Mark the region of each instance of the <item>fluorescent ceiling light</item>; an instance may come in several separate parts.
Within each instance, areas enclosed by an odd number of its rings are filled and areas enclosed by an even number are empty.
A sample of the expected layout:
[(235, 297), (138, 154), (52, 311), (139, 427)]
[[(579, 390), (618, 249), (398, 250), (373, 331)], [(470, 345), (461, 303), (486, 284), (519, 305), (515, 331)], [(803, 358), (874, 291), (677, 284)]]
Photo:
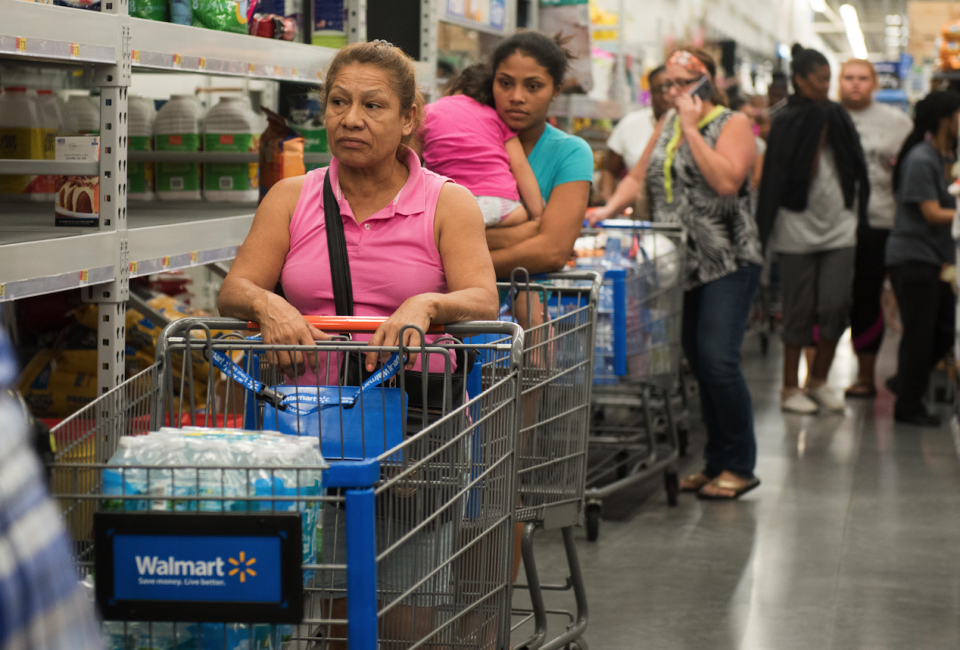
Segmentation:
[(868, 54), (856, 9), (852, 5), (844, 4), (839, 7), (839, 13), (845, 28), (847, 38), (853, 54), (856, 58), (866, 59)]
[(811, 9), (815, 12), (821, 13), (825, 13), (827, 8), (825, 0), (808, 0)]

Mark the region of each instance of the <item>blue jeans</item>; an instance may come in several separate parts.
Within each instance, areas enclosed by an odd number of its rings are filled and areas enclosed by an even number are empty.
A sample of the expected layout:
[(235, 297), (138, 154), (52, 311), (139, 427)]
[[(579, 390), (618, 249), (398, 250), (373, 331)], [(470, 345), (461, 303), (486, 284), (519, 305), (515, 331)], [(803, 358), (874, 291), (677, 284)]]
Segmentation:
[(705, 451), (705, 472), (710, 478), (726, 471), (751, 479), (756, 463), (756, 445), (751, 396), (741, 369), (740, 352), (748, 318), (761, 271), (760, 266), (749, 264), (726, 276), (685, 292), (682, 340), (685, 355), (699, 384), (702, 415), (708, 433)]

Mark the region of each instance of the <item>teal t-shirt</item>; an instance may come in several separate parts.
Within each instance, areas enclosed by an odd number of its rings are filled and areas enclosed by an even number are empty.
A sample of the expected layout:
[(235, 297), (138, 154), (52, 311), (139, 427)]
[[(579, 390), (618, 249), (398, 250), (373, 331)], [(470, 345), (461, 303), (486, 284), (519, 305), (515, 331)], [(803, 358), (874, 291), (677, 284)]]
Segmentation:
[(592, 181), (594, 168), (593, 153), (588, 143), (580, 137), (570, 135), (548, 124), (544, 132), (528, 157), (528, 161), (538, 181), (539, 188), (544, 201), (548, 201), (553, 188), (564, 183), (579, 181)]

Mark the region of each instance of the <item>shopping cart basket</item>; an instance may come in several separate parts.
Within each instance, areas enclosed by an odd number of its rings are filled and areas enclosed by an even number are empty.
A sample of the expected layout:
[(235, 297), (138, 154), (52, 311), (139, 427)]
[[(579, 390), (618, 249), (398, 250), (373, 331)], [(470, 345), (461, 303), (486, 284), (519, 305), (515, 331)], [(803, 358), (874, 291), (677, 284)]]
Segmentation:
[[(507, 323), (468, 323), (446, 326), (442, 337), (418, 348), (375, 348), (349, 340), (322, 341), (315, 346), (268, 346), (244, 335), (251, 325), (229, 319), (185, 319), (168, 326), (158, 342), (157, 363), (80, 411), (53, 431), (62, 449), (53, 468), (53, 489), (74, 539), (82, 575), (97, 575), (98, 600), (108, 620), (104, 629), (110, 647), (244, 649), (315, 648), (498, 648), (507, 645), (516, 470), (515, 454), (523, 339), (520, 327)], [(261, 601), (241, 601), (246, 590), (273, 574), (263, 557), (237, 553), (224, 558), (226, 593), (212, 604), (191, 594), (135, 602), (110, 574), (122, 552), (117, 531), (163, 537), (236, 533), (246, 525), (295, 542), (293, 584), (280, 557), (281, 595), (265, 590)], [(361, 459), (342, 460), (324, 443), (325, 460), (311, 464), (287, 456), (286, 460), (228, 464), (203, 456), (177, 456), (177, 444), (220, 435), (236, 446), (255, 437), (270, 442), (308, 438), (362, 442)], [(336, 376), (370, 351), (419, 356), (424, 368), (440, 367), (441, 382), (423, 372), (419, 394), (412, 387), (413, 375), (400, 366), (388, 386), (365, 376), (363, 391), (321, 383), (323, 367)], [(136, 568), (161, 574), (217, 570), (215, 561), (194, 564), (165, 553), (137, 556)], [(162, 463), (129, 463), (130, 436), (140, 437), (139, 445), (166, 434), (187, 441), (163, 448)], [(454, 365), (477, 348), (485, 358), (483, 390), (466, 398), (453, 394), (465, 382), (467, 364)], [(204, 409), (191, 406), (193, 365), (213, 364)], [(301, 355), (294, 360), (310, 368), (295, 381), (283, 377), (277, 364), (281, 352)], [(246, 431), (187, 428), (156, 434), (165, 424), (206, 426), (234, 421)], [(272, 414), (294, 412), (295, 439), (270, 432), (281, 419)], [(337, 321), (327, 330), (374, 330), (378, 323)], [(488, 342), (468, 346), (451, 337), (486, 333)], [(333, 421), (339, 429), (333, 439), (320, 429)], [(262, 452), (244, 447), (247, 459), (263, 460)], [(208, 335), (213, 329), (237, 332), (217, 339)], [(383, 446), (399, 432), (400, 444)], [(378, 372), (397, 365), (381, 361)], [(216, 579), (191, 574), (190, 581)]]
[[(506, 293), (511, 316), (525, 328), (525, 336), (518, 485), (517, 520), (524, 524), (521, 549), (527, 584), (516, 586), (530, 591), (531, 609), (515, 609), (514, 636), (522, 636), (520, 642), (514, 641), (514, 648), (559, 648), (575, 645), (587, 627), (587, 606), (585, 590), (573, 538), (573, 528), (582, 522), (593, 367), (593, 350), (597, 308), (602, 277), (594, 271), (542, 274), (532, 278), (523, 268), (513, 271), (510, 283), (500, 283), (499, 288)], [(558, 529), (562, 532), (570, 575), (564, 585), (540, 584), (533, 546), (533, 537), (536, 529)], [(573, 590), (577, 610), (575, 614), (560, 610), (546, 610), (542, 591), (562, 591)], [(564, 632), (547, 641), (548, 614), (566, 616), (568, 621)], [(524, 633), (530, 620), (534, 623), (530, 635)]]
[(606, 274), (599, 305), (590, 443), (590, 457), (585, 497), (588, 540), (597, 540), (603, 498), (662, 471), (669, 505), (677, 504), (678, 488), (677, 460), (686, 450), (687, 427), (684, 416), (677, 418), (677, 411), (685, 409), (685, 395), (679, 390), (686, 234), (681, 226), (613, 219), (585, 232), (580, 242), (578, 268), (600, 267)]

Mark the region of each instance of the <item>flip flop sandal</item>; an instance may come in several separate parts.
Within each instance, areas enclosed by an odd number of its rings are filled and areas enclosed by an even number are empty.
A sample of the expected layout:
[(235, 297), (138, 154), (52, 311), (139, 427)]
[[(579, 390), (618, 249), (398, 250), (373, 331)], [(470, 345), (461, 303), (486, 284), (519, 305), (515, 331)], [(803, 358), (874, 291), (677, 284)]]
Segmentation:
[[(702, 472), (688, 475), (681, 480), (680, 492), (698, 492), (706, 485), (711, 482), (712, 479)], [(684, 481), (692, 485), (687, 486), (683, 486)]]
[(877, 393), (875, 386), (870, 385), (857, 382), (845, 391), (845, 397), (850, 398), (860, 398), (867, 399), (876, 397)]
[(760, 485), (760, 480), (755, 477), (751, 480), (744, 482), (718, 478), (710, 482), (713, 487), (732, 492), (732, 495), (715, 495), (704, 493), (702, 489), (696, 493), (699, 500), (715, 500), (720, 501), (735, 500), (751, 491)]

